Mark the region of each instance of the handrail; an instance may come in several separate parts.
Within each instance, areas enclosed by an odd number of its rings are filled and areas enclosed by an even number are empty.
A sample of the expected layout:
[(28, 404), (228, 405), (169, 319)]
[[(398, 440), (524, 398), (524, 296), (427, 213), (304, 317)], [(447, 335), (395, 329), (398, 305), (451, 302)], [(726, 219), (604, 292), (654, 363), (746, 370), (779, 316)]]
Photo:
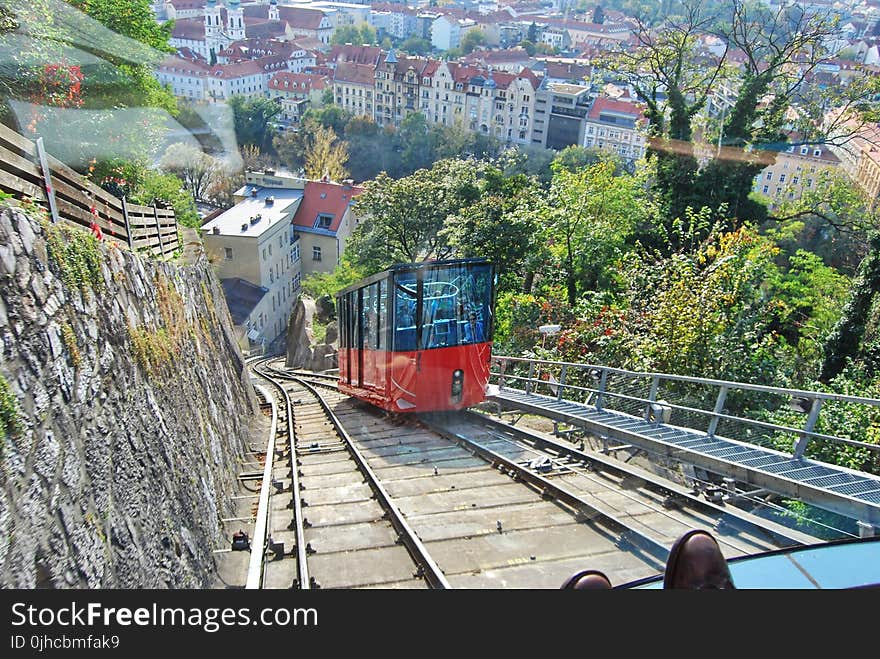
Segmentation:
[[(841, 437), (814, 431), (824, 402), (829, 401), (880, 407), (880, 400), (839, 394), (775, 387), (738, 382), (652, 372), (637, 372), (613, 367), (538, 359), (493, 355), (492, 360), (501, 370), (490, 371), (490, 376), (497, 378), (500, 388), (507, 381), (524, 382), (525, 393), (537, 392), (539, 387), (549, 387), (555, 397), (562, 401), (564, 390), (588, 392), (588, 401), (594, 398), (593, 406), (602, 410), (603, 400), (618, 399), (644, 405), (643, 418), (649, 421), (654, 413), (663, 411), (655, 406), (706, 416), (709, 428), (697, 430), (712, 438), (720, 421), (739, 423), (797, 437), (792, 450), (792, 458), (802, 457), (809, 441), (815, 439), (838, 443), (880, 453), (880, 445), (867, 443), (846, 437)], [(727, 413), (724, 407), (729, 390), (746, 390), (792, 397), (812, 401), (804, 428), (797, 428)], [(657, 398), (661, 381), (681, 382), (718, 388), (714, 409), (702, 409)], [(647, 398), (616, 391), (608, 386), (608, 373), (635, 379), (650, 380), (650, 393)], [(589, 371), (592, 381), (599, 380), (598, 388), (586, 387), (565, 382), (572, 368)], [(528, 376), (505, 371), (508, 363), (528, 365)], [(547, 371), (559, 368), (560, 381), (541, 380), (541, 371)]]
[(700, 384), (706, 384), (725, 387), (809, 398), (818, 398), (871, 405), (880, 407), (880, 399), (866, 398), (823, 392), (783, 388), (746, 383), (655, 372), (640, 372), (599, 365), (504, 356), (493, 355), (492, 360), (555, 365), (605, 371), (635, 377), (658, 377), (663, 379)]

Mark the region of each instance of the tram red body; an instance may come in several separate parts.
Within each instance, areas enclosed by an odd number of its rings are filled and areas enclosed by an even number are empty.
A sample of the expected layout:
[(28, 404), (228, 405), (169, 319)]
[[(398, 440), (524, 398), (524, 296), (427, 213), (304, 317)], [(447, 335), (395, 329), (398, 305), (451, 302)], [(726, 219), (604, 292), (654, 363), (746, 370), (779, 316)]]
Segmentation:
[[(401, 265), (355, 284), (339, 294), (337, 307), (340, 327), (339, 390), (394, 413), (412, 413), (464, 409), (484, 401), (490, 367), (493, 287), (491, 266), (481, 259)], [(416, 309), (415, 320), (409, 316), (408, 305)]]

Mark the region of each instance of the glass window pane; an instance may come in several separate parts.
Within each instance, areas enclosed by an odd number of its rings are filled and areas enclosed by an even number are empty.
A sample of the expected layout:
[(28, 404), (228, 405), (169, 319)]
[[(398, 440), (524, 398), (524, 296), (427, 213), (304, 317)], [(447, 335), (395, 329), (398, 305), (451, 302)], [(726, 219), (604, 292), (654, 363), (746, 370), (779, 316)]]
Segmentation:
[(392, 350), (399, 351), (414, 351), (416, 347), (416, 313), (417, 283), (415, 273), (399, 273), (394, 277), (395, 287), (395, 320)]
[(437, 348), (484, 342), (488, 340), (491, 321), (491, 268), (487, 265), (467, 265), (463, 264), (430, 269), (424, 273), (422, 349)]

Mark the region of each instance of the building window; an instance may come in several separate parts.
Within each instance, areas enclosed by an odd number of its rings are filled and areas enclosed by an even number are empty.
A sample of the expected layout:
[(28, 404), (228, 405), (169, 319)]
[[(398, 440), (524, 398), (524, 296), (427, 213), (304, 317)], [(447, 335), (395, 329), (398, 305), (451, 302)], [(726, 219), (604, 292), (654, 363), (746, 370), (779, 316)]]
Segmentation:
[(785, 179), (786, 175), (785, 174), (781, 174), (779, 180), (780, 184), (781, 183), (785, 182)]
[(264, 247), (262, 254), (262, 259), (265, 260), (266, 260), (267, 256), (267, 253), (265, 248)]
[(322, 254), (321, 247), (319, 246), (313, 246), (313, 261), (321, 261), (322, 259)]
[(233, 260), (233, 249), (226, 246), (225, 251), (225, 259), (228, 260)]
[(807, 180), (807, 188), (812, 187), (813, 181), (813, 179), (811, 178)]
[(796, 184), (795, 185), (799, 182), (799, 178), (798, 176), (794, 176), (792, 180), (792, 184)]
[(772, 179), (772, 172), (767, 172), (766, 176), (766, 180), (771, 181)]
[(315, 224), (315, 228), (329, 229), (332, 223), (333, 217), (332, 215), (324, 214), (319, 214)]
[(764, 187), (763, 185), (763, 193), (766, 194), (767, 194), (769, 190), (769, 186), (765, 185)]
[(299, 243), (297, 242), (292, 245), (291, 251), (291, 263), (296, 263), (300, 258)]

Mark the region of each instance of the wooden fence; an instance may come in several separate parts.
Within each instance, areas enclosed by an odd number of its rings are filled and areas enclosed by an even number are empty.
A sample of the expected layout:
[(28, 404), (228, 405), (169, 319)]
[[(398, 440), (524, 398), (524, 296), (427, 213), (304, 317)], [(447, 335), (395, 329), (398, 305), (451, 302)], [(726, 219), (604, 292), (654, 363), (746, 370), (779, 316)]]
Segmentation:
[[(32, 142), (0, 123), (0, 189), (20, 199), (30, 198), (47, 208), (53, 216), (88, 228), (96, 220), (106, 239), (114, 239), (134, 250), (143, 250), (154, 256), (165, 258), (171, 256), (180, 246), (176, 219), (173, 210), (127, 203), (88, 181), (82, 176), (44, 151), (41, 144)], [(50, 193), (54, 193), (54, 199), (50, 199)]]

